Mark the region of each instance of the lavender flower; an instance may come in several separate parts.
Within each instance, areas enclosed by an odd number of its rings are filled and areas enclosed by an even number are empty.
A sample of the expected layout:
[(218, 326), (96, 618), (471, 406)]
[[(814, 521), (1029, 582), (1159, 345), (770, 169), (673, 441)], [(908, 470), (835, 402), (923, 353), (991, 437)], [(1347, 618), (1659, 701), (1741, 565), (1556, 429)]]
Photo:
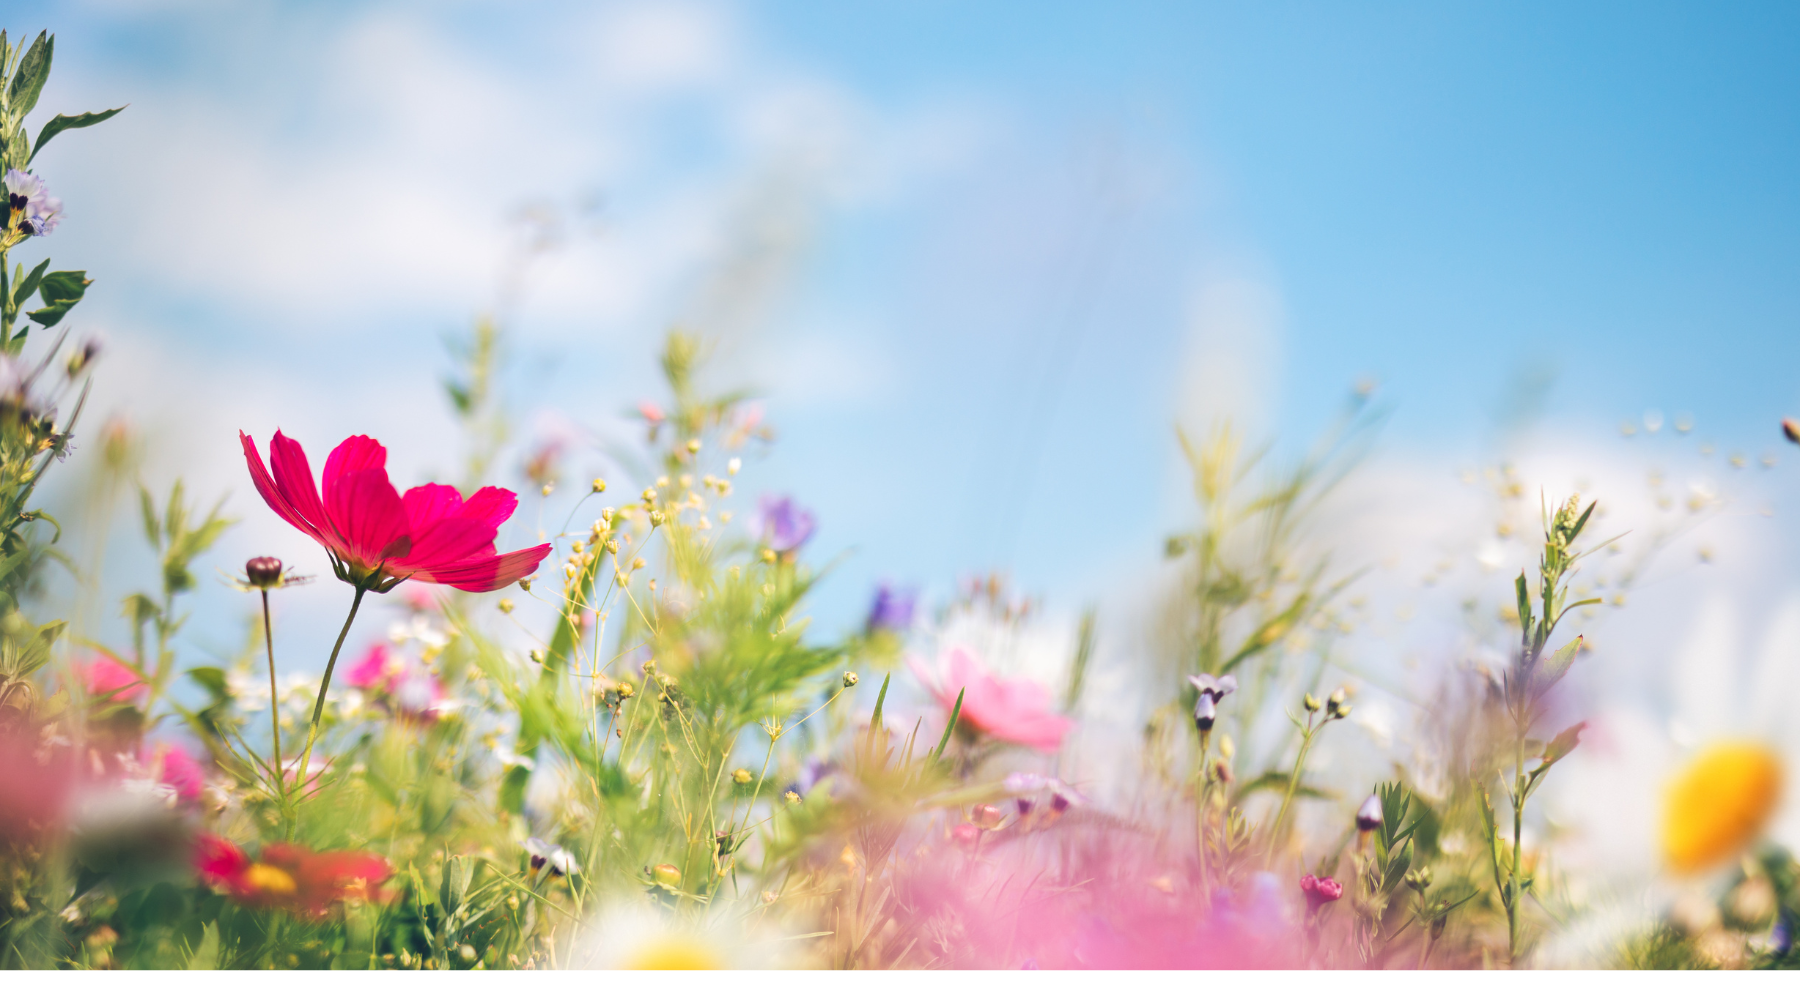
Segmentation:
[(812, 512), (795, 504), (790, 496), (773, 497), (765, 495), (759, 502), (760, 532), (769, 548), (778, 553), (791, 552), (805, 543), (814, 534), (816, 519)]
[(548, 866), (551, 877), (559, 877), (581, 870), (570, 852), (558, 845), (553, 844), (536, 837), (529, 837), (522, 842), (522, 846), (529, 852), (531, 869), (534, 873)]
[(913, 590), (896, 588), (885, 583), (878, 585), (867, 623), (868, 632), (882, 631), (899, 632), (907, 630), (912, 624), (915, 614), (916, 594)]
[(9, 223), (26, 236), (48, 236), (62, 219), (62, 201), (50, 195), (42, 180), (34, 174), (23, 172), (15, 168), (7, 171), (4, 178), (10, 212)]
[(1217, 703), (1227, 695), (1235, 692), (1237, 685), (1236, 677), (1230, 676), (1216, 677), (1205, 673), (1197, 675), (1190, 675), (1187, 680), (1199, 690), (1194, 712), (1196, 727), (1204, 732), (1211, 730), (1216, 722)]

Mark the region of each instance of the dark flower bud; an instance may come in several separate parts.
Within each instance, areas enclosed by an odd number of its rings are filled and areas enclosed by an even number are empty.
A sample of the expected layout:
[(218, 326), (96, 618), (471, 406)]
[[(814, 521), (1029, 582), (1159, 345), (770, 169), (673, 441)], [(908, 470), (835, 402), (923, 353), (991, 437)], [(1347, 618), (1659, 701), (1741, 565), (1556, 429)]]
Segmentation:
[(245, 567), (248, 581), (255, 587), (267, 589), (280, 584), (283, 567), (281, 560), (271, 556), (262, 556), (249, 559)]
[(1216, 722), (1216, 703), (1214, 697), (1209, 693), (1203, 692), (1197, 697), (1194, 713), (1196, 727), (1203, 732), (1211, 731)]
[(1000, 809), (990, 804), (981, 804), (974, 807), (971, 818), (974, 825), (983, 830), (994, 830), (1000, 826), (1003, 818)]
[(1032, 799), (1026, 798), (1019, 798), (1015, 800), (1015, 807), (1017, 815), (1022, 819), (1028, 817), (1032, 812), (1035, 807), (1035, 803)]
[(1355, 821), (1358, 831), (1367, 832), (1372, 831), (1383, 825), (1383, 816), (1382, 805), (1378, 795), (1372, 794), (1362, 803), (1356, 814)]
[(1800, 444), (1800, 422), (1792, 418), (1785, 418), (1782, 422), (1782, 430), (1783, 434), (1791, 443)]

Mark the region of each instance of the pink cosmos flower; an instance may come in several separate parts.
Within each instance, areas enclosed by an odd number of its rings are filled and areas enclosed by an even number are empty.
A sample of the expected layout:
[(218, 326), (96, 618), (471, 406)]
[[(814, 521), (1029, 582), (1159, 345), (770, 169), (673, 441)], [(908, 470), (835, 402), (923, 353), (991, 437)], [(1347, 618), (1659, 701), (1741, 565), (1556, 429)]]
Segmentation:
[(327, 548), (339, 578), (356, 586), (385, 593), (404, 579), (444, 584), (466, 591), (487, 592), (506, 587), (535, 570), (552, 548), (547, 543), (500, 555), (493, 546), (499, 527), (518, 506), (512, 491), (485, 486), (466, 500), (455, 487), (430, 483), (399, 494), (391, 484), (385, 468), (387, 449), (367, 436), (351, 436), (331, 452), (324, 469), (322, 499), (301, 445), (277, 431), (270, 444), (272, 477), (250, 437), (239, 432), (250, 472), (260, 494), (277, 514)]
[(1342, 895), (1344, 890), (1342, 884), (1331, 878), (1319, 878), (1311, 874), (1305, 874), (1300, 881), (1300, 887), (1307, 900), (1309, 912), (1315, 911), (1325, 904), (1338, 900)]
[(104, 696), (113, 702), (128, 703), (139, 701), (149, 691), (141, 677), (129, 667), (103, 654), (76, 668), (89, 695)]
[(1029, 747), (1047, 753), (1055, 751), (1074, 722), (1051, 711), (1051, 692), (1041, 684), (1025, 678), (1003, 679), (992, 676), (971, 650), (955, 646), (946, 654), (946, 668), (940, 685), (916, 657), (911, 660), (912, 669), (947, 713), (952, 710), (961, 691), (962, 703), (957, 726), (999, 741)]
[(366, 690), (379, 690), (385, 688), (392, 673), (397, 672), (389, 665), (392, 658), (388, 649), (385, 645), (378, 643), (371, 646), (365, 656), (350, 667), (345, 676), (345, 682), (354, 687)]
[(144, 755), (153, 773), (160, 782), (175, 789), (178, 799), (183, 802), (198, 801), (204, 789), (205, 774), (201, 764), (180, 747), (169, 744), (159, 743), (153, 752), (148, 752)]

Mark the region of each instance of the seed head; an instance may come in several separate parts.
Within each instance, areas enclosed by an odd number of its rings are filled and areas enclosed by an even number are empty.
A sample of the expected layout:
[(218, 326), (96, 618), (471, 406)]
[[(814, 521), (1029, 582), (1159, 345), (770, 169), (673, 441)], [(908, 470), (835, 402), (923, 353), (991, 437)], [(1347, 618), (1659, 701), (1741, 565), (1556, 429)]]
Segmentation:
[(281, 580), (283, 564), (278, 558), (270, 556), (263, 556), (250, 558), (246, 564), (246, 575), (251, 585), (266, 590), (279, 584)]

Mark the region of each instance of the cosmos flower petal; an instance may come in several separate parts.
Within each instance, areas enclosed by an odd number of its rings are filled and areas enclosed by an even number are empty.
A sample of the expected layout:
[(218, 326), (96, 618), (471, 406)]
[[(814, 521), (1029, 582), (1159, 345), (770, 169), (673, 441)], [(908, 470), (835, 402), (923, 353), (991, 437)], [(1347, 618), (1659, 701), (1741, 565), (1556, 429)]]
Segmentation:
[(469, 592), (488, 592), (508, 586), (534, 571), (551, 550), (551, 545), (543, 544), (530, 548), (447, 566), (434, 566), (419, 569), (413, 576), (420, 581), (445, 584)]
[(385, 470), (377, 468), (352, 471), (328, 481), (326, 503), (331, 522), (339, 534), (348, 544), (348, 552), (354, 562), (373, 568), (391, 558), (406, 555), (411, 546), (405, 512), (399, 496), (389, 481)]

